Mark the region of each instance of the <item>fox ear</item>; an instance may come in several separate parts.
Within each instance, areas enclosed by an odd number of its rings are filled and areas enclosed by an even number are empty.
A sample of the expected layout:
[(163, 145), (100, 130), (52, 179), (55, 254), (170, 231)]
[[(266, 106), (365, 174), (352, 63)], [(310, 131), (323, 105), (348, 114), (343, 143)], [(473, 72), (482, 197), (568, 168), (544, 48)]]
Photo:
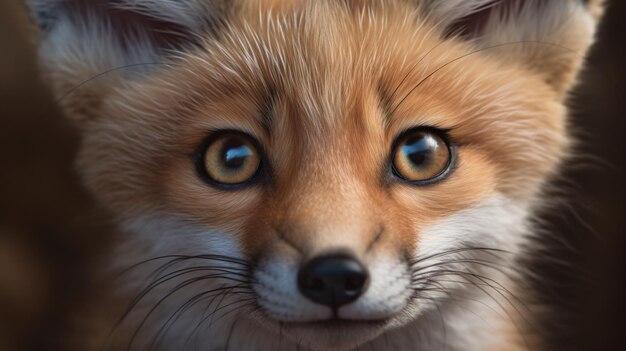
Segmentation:
[(584, 59), (584, 55), (592, 43), (597, 22), (601, 16), (603, 0), (423, 0), (419, 3), (423, 10), (442, 30), (444, 36), (454, 36), (471, 41), (477, 46), (477, 50), (484, 49), (485, 54), (497, 55), (507, 62), (516, 62), (543, 76), (545, 80), (562, 97), (572, 85)]
[(44, 74), (51, 84), (55, 96), (68, 116), (80, 123), (94, 115), (101, 102), (112, 89), (128, 80), (155, 69), (171, 55), (197, 45), (200, 36), (212, 34), (220, 20), (226, 1), (178, 0), (25, 0), (41, 30), (39, 54)]

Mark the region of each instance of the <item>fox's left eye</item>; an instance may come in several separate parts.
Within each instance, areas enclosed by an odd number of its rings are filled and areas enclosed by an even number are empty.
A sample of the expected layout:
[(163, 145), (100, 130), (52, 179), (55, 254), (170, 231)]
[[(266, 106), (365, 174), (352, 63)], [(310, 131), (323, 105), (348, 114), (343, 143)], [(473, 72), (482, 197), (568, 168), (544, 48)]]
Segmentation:
[(235, 186), (247, 184), (256, 179), (260, 173), (262, 160), (260, 148), (255, 139), (248, 135), (237, 131), (220, 131), (209, 137), (196, 160), (198, 170), (203, 177), (208, 179), (213, 185), (224, 186)]
[(406, 132), (400, 135), (396, 140), (392, 156), (392, 170), (397, 177), (417, 185), (430, 183), (442, 179), (452, 167), (453, 155), (453, 151), (442, 132), (436, 130), (417, 128)]

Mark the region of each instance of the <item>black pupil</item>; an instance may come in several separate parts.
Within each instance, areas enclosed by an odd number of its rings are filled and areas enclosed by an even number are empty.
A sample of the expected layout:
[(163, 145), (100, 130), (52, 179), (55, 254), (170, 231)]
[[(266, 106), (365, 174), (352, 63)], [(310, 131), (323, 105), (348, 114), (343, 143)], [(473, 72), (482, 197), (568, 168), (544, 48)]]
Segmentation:
[(223, 166), (231, 170), (236, 170), (242, 167), (253, 153), (249, 146), (239, 138), (232, 138), (223, 143), (223, 148), (221, 154), (221, 159)]
[(431, 156), (438, 146), (436, 140), (430, 136), (424, 135), (415, 135), (407, 138), (401, 149), (403, 154), (412, 164), (412, 165), (420, 167), (426, 165), (431, 160)]

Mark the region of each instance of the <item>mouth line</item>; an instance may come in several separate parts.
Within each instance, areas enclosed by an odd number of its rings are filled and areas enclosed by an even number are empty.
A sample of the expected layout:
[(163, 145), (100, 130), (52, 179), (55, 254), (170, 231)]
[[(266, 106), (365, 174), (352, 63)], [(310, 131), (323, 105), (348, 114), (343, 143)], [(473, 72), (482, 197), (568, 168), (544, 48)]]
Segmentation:
[(300, 322), (281, 322), (281, 325), (289, 327), (302, 327), (322, 329), (351, 328), (361, 328), (365, 327), (370, 328), (380, 328), (388, 323), (388, 319), (370, 320), (361, 320), (347, 319), (334, 318), (330, 319)]
[(390, 323), (394, 318), (394, 316), (378, 319), (352, 319), (338, 318), (335, 314), (333, 318), (304, 321), (284, 321), (271, 317), (260, 305), (257, 310), (266, 322), (271, 321), (282, 328), (291, 329), (309, 328), (318, 329), (339, 329), (360, 328), (379, 329)]
[[(346, 349), (353, 349), (366, 342), (380, 335), (384, 330), (388, 322), (387, 320), (358, 320), (336, 319), (329, 319), (306, 322), (298, 322), (280, 323), (282, 332), (286, 335), (290, 336), (295, 340), (306, 343), (324, 345), (334, 345), (333, 348)], [(321, 349), (327, 348), (325, 346)]]

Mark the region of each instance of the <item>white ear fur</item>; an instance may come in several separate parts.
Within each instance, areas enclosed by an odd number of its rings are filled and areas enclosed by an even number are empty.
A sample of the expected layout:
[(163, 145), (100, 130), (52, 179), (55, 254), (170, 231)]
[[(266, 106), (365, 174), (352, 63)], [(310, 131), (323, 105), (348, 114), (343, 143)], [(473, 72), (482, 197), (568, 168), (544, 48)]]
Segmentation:
[[(465, 34), (461, 37), (468, 38), (480, 49), (494, 47), (490, 52), (508, 62), (519, 63), (536, 72), (543, 75), (545, 80), (562, 96), (572, 84), (584, 59), (584, 55), (592, 43), (597, 22), (602, 11), (602, 0), (440, 0), (424, 0), (421, 4), (422, 10), (442, 29), (442, 33)], [(464, 22), (471, 24), (474, 28), (464, 28), (470, 32), (462, 33)]]
[(422, 8), (422, 10), (435, 20), (440, 27), (447, 28), (458, 21), (471, 15), (486, 9), (495, 5), (494, 0), (423, 0), (425, 1), (418, 2)]
[(26, 0), (42, 30), (39, 54), (44, 73), (52, 85), (53, 91), (68, 116), (80, 122), (90, 117), (108, 91), (134, 76), (155, 68), (171, 53), (194, 44), (198, 36), (211, 31), (211, 26), (219, 20), (222, 1), (178, 0)]
[(217, 16), (221, 11), (225, 5), (218, 1), (186, 0), (126, 0), (120, 2), (117, 6), (118, 8), (125, 9), (151, 16), (160, 20), (180, 25), (190, 29), (195, 32), (201, 31), (209, 22), (218, 20)]
[(41, 25), (49, 25), (59, 12), (67, 11), (72, 8), (72, 2), (74, 7), (80, 5), (87, 9), (90, 6), (102, 6), (103, 3), (112, 8), (123, 9), (143, 14), (159, 20), (177, 24), (193, 30), (199, 30), (206, 24), (207, 20), (215, 20), (215, 16), (219, 13), (219, 9), (225, 6), (219, 1), (185, 0), (115, 0), (111, 1), (95, 0), (25, 0), (28, 5), (35, 14), (35, 16)]

